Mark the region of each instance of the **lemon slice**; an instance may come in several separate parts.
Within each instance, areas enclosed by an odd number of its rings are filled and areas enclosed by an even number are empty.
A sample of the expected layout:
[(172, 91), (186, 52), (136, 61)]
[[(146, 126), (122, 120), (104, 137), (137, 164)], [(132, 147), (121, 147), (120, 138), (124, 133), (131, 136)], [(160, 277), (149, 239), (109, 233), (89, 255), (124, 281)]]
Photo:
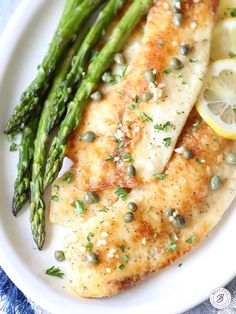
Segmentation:
[(219, 4), (218, 10), (217, 12), (217, 16), (218, 20), (224, 19), (230, 17), (235, 17), (236, 15), (236, 0), (221, 0)]
[(198, 99), (196, 104), (196, 108), (199, 113), (206, 122), (215, 132), (224, 137), (232, 139), (236, 139), (236, 60), (232, 59), (224, 59), (215, 62), (210, 65), (208, 72), (206, 76), (204, 85), (201, 91)]
[(213, 31), (212, 37), (211, 58), (211, 59), (215, 61), (221, 59), (229, 58), (233, 58), (236, 57), (236, 18), (229, 18), (218, 23), (215, 27)]

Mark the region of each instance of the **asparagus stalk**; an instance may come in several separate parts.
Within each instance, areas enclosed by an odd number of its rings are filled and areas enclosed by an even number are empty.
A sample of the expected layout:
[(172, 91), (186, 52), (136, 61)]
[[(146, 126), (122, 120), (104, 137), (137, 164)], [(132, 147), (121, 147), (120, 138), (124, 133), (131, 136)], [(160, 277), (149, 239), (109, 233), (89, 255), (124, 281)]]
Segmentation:
[(49, 120), (50, 122), (50, 128), (54, 127), (56, 123), (64, 113), (66, 109), (65, 105), (73, 96), (73, 92), (84, 72), (84, 68), (90, 56), (92, 50), (101, 37), (103, 33), (116, 16), (118, 12), (125, 3), (125, 0), (110, 0), (103, 10), (99, 14), (96, 20), (85, 39), (77, 54), (73, 59), (73, 64), (70, 71), (62, 85), (63, 87), (62, 89), (60, 85), (55, 93), (55, 106), (51, 109), (54, 109)]
[(39, 119), (38, 115), (37, 115), (30, 118), (30, 119), (23, 130), (22, 135), (21, 142), (19, 146), (19, 161), (17, 166), (18, 172), (17, 177), (15, 181), (14, 188), (14, 193), (12, 205), (12, 210), (15, 217), (19, 211), (28, 199), (29, 195), (30, 186), (31, 172), (31, 167), (33, 155), (34, 147), (34, 141), (37, 130), (38, 123)]
[(14, 112), (10, 118), (5, 129), (5, 133), (9, 134), (17, 130), (21, 125), (27, 121), (37, 107), (42, 103), (42, 99), (45, 95), (48, 89), (53, 74), (60, 59), (68, 47), (75, 38), (80, 28), (84, 25), (88, 18), (98, 7), (104, 0), (85, 0), (81, 2), (81, 0), (69, 0), (66, 4), (61, 20), (52, 40), (45, 57), (39, 68), (37, 76), (27, 88), (23, 94), (20, 101), (20, 105), (16, 107)]
[(100, 80), (103, 73), (107, 70), (114, 55), (118, 51), (119, 51), (122, 45), (138, 23), (143, 15), (147, 13), (152, 3), (152, 0), (135, 0), (126, 13), (115, 28), (109, 40), (102, 49), (94, 61), (89, 65), (87, 74), (75, 96), (75, 98), (70, 102), (66, 116), (63, 121), (56, 136), (53, 141), (49, 153), (49, 155), (46, 166), (46, 170), (44, 182), (44, 187), (48, 186), (57, 176), (61, 168), (67, 145), (70, 135), (77, 127), (81, 121), (82, 115), (88, 99), (91, 94), (96, 88)]
[(84, 38), (88, 31), (88, 26), (80, 34), (75, 43), (68, 53), (65, 60), (60, 67), (57, 72), (50, 91), (46, 100), (44, 104), (38, 127), (37, 133), (34, 146), (34, 152), (32, 169), (31, 194), (30, 219), (32, 232), (36, 242), (37, 242), (39, 249), (41, 249), (44, 242), (45, 237), (45, 233), (42, 231), (40, 237), (37, 227), (39, 220), (41, 225), (45, 225), (44, 213), (42, 213), (42, 207), (44, 210), (43, 189), (43, 181), (44, 169), (46, 160), (47, 146), (49, 139), (49, 134), (56, 123), (59, 123), (59, 120), (54, 120), (54, 125), (52, 125), (51, 120), (54, 112), (55, 100), (55, 96), (59, 88), (63, 88), (62, 84), (71, 66), (71, 62), (76, 52), (83, 41)]

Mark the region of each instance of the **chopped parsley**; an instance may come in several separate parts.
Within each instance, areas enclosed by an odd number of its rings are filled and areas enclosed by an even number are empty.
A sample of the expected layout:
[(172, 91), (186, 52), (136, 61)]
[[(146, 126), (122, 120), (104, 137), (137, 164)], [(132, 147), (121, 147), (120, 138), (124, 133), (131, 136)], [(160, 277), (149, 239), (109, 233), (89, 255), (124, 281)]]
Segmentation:
[(152, 175), (156, 178), (161, 179), (159, 180), (163, 180), (169, 175), (165, 173), (155, 173)]
[(66, 181), (68, 184), (72, 182), (73, 177), (73, 173), (69, 172), (68, 172), (64, 178), (63, 181)]
[(74, 203), (74, 207), (75, 207), (79, 214), (83, 214), (85, 211), (86, 210), (82, 201), (78, 200), (77, 199)]
[(104, 207), (100, 209), (99, 212), (108, 212), (110, 210), (106, 207)]
[(54, 184), (53, 188), (56, 190), (59, 190), (59, 186), (55, 184)]
[(52, 201), (56, 201), (56, 203), (59, 199), (60, 198), (56, 195), (52, 195), (51, 199)]
[(193, 125), (192, 125), (195, 130), (199, 129), (200, 127), (200, 122), (199, 121), (195, 121), (197, 122), (193, 123)]
[(193, 235), (185, 241), (187, 244), (191, 244), (196, 241), (197, 237)]
[(141, 112), (139, 115), (139, 116), (143, 121), (144, 122), (153, 122), (153, 119), (144, 112)]
[(94, 237), (94, 233), (90, 232), (89, 233), (87, 236), (87, 238), (88, 244), (87, 242), (86, 247), (90, 250), (92, 250), (93, 246), (92, 239)]
[(130, 153), (125, 153), (123, 156), (123, 158), (126, 162), (131, 163), (134, 161)]
[(105, 161), (113, 161), (114, 159), (115, 158), (111, 155), (108, 155), (105, 159)]
[(136, 110), (138, 107), (139, 106), (135, 103), (132, 103), (128, 108), (132, 110)]
[(122, 260), (124, 263), (128, 263), (129, 259), (128, 255), (125, 255)]
[(163, 139), (163, 144), (164, 142), (165, 147), (169, 147), (171, 143), (171, 137), (168, 137)]
[(122, 252), (124, 252), (126, 247), (124, 244), (121, 244), (120, 247), (119, 247)]
[(52, 267), (46, 270), (45, 273), (48, 275), (61, 278), (61, 280), (64, 276), (64, 274), (58, 267), (52, 266)]
[(198, 62), (198, 59), (194, 59), (190, 58), (189, 60), (191, 63), (195, 63)]
[(230, 58), (232, 58), (236, 57), (236, 54), (230, 51), (228, 54)]
[(12, 143), (10, 147), (10, 152), (14, 152), (18, 150), (18, 145), (16, 143)]
[(115, 191), (115, 193), (121, 200), (125, 201), (127, 198), (128, 194), (127, 190), (121, 187), (117, 187)]
[(172, 72), (172, 69), (171, 68), (167, 68), (162, 71), (166, 74), (168, 74)]
[(215, 142), (219, 142), (220, 141), (220, 137), (214, 137), (213, 140)]
[(200, 158), (196, 157), (195, 160), (198, 164), (202, 164), (203, 162)]
[(154, 128), (160, 131), (165, 131), (166, 132), (169, 126), (170, 127), (171, 126), (171, 122), (169, 121), (165, 122), (167, 123), (162, 124), (158, 124), (154, 125)]
[(118, 144), (118, 149), (117, 147), (118, 152), (122, 152), (123, 150), (124, 143), (123, 143), (122, 139), (117, 139), (116, 137), (116, 141)]
[(170, 251), (175, 251), (177, 247), (176, 243), (172, 242), (170, 242), (167, 246), (167, 250)]
[(231, 17), (236, 17), (236, 8), (233, 8), (231, 11)]
[(126, 269), (125, 268), (125, 266), (126, 265), (123, 264), (119, 265), (119, 269), (122, 270)]

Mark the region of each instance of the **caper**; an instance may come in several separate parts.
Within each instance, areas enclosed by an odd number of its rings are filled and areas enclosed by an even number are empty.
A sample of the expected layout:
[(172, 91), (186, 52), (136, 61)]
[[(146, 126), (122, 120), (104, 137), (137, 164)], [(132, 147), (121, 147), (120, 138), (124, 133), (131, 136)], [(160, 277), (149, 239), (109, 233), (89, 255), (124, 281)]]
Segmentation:
[(146, 81), (149, 83), (154, 82), (156, 78), (156, 76), (153, 72), (153, 70), (149, 69), (148, 68), (145, 72), (144, 76)]
[(145, 93), (144, 93), (141, 98), (142, 101), (145, 102), (149, 101), (152, 97), (152, 94), (149, 92)]
[(172, 216), (175, 211), (175, 209), (173, 208), (169, 208), (164, 212), (164, 216), (170, 218), (168, 217)]
[(130, 165), (129, 165), (126, 170), (126, 175), (129, 176), (135, 176), (136, 174), (136, 170), (134, 166)]
[(210, 187), (212, 190), (216, 190), (220, 188), (221, 184), (221, 179), (220, 177), (216, 175), (217, 176), (213, 176), (211, 179), (210, 183)]
[(184, 55), (185, 56), (189, 54), (191, 50), (191, 48), (188, 44), (184, 44), (180, 46), (180, 54)]
[(181, 11), (181, 1), (179, 0), (176, 0), (172, 1), (172, 9), (174, 13), (180, 13)]
[(174, 57), (172, 58), (171, 58), (170, 62), (170, 66), (174, 69), (181, 69), (185, 66), (183, 64), (178, 58)]
[(82, 135), (82, 141), (85, 142), (92, 143), (94, 142), (96, 138), (96, 134), (92, 131), (90, 131), (86, 132), (86, 133)]
[(185, 159), (190, 159), (192, 156), (192, 151), (191, 150), (187, 148), (183, 148), (182, 154)]
[(92, 98), (90, 99), (93, 99), (95, 101), (101, 101), (102, 99), (102, 95), (100, 91), (94, 91), (96, 92), (92, 93), (90, 97)]
[(164, 40), (163, 39), (159, 39), (158, 41), (157, 39), (157, 45), (162, 46), (164, 45)]
[(114, 81), (114, 78), (112, 74), (108, 72), (105, 72), (102, 76), (102, 81), (106, 83), (110, 83)]
[(99, 256), (93, 252), (92, 251), (88, 251), (90, 252), (87, 252), (86, 257), (87, 257), (87, 261), (92, 264), (98, 264), (99, 262)]
[(61, 261), (63, 261), (65, 258), (64, 252), (60, 250), (56, 250), (58, 251), (55, 251), (54, 255), (56, 260)]
[(228, 154), (227, 152), (226, 159), (226, 163), (232, 165), (236, 165), (236, 154), (231, 152), (229, 152)]
[(173, 220), (173, 225), (177, 228), (184, 228), (186, 226), (186, 222), (183, 216), (179, 215), (176, 215)]
[(181, 13), (175, 13), (173, 17), (173, 22), (175, 26), (179, 27), (181, 24), (183, 20), (183, 14)]
[(128, 210), (132, 212), (135, 212), (137, 209), (137, 204), (133, 202), (129, 202), (127, 205)]
[(134, 219), (134, 214), (131, 212), (127, 212), (123, 217), (124, 222), (129, 223), (133, 221)]
[(84, 195), (84, 199), (87, 203), (92, 204), (99, 202), (99, 197), (97, 193), (95, 192), (86, 192)]
[(125, 60), (123, 54), (119, 53), (118, 53), (114, 55), (114, 60), (116, 64), (120, 65), (124, 65), (125, 64)]

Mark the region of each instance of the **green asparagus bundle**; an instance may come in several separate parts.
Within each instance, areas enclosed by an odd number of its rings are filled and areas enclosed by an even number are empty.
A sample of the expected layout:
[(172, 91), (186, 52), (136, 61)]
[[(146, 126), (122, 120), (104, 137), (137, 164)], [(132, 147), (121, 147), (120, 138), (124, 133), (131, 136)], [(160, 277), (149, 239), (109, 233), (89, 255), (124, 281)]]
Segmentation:
[(103, 10), (99, 14), (95, 22), (92, 26), (77, 54), (73, 59), (73, 64), (64, 82), (59, 86), (55, 92), (55, 98), (54, 100), (55, 106), (52, 107), (53, 110), (49, 119), (48, 120), (50, 130), (56, 125), (56, 121), (59, 121), (65, 112), (66, 108), (66, 103), (72, 98), (74, 94), (74, 90), (78, 83), (81, 79), (83, 74), (85, 71), (85, 66), (91, 54), (92, 50), (110, 24), (126, 1), (124, 0), (110, 0)]
[(25, 126), (23, 130), (22, 135), (21, 142), (19, 146), (19, 161), (17, 167), (17, 177), (15, 181), (14, 188), (14, 193), (12, 205), (12, 210), (15, 217), (19, 211), (28, 199), (29, 195), (30, 188), (31, 172), (31, 168), (33, 156), (34, 146), (34, 141), (37, 130), (39, 118), (38, 114), (35, 116), (31, 117)]
[(43, 178), (44, 174), (47, 150), (47, 146), (49, 139), (49, 134), (55, 124), (60, 123), (60, 117), (59, 120), (54, 120), (54, 125), (51, 124), (51, 120), (54, 114), (54, 108), (57, 104), (55, 102), (56, 93), (58, 92), (58, 89), (63, 88), (63, 82), (71, 66), (73, 58), (84, 39), (88, 31), (88, 27), (86, 27), (80, 34), (77, 39), (75, 44), (70, 50), (67, 55), (64, 61), (61, 65), (57, 72), (50, 91), (46, 100), (44, 104), (38, 127), (37, 133), (34, 146), (34, 153), (32, 169), (31, 192), (31, 202), (30, 217), (32, 232), (37, 243), (39, 248), (41, 249), (45, 238), (44, 232), (39, 239), (38, 234), (37, 225), (40, 220), (41, 225), (45, 225), (44, 216), (37, 208), (44, 208), (43, 193)]
[(77, 34), (81, 28), (87, 21), (88, 17), (93, 13), (104, 0), (69, 0), (66, 4), (61, 20), (52, 40), (42, 64), (40, 65), (38, 73), (36, 77), (24, 92), (21, 98), (20, 105), (16, 107), (14, 113), (10, 118), (5, 129), (5, 133), (9, 134), (19, 129), (21, 125), (25, 123), (30, 117), (38, 106), (40, 105), (48, 90), (52, 77), (61, 58), (70, 44), (74, 41), (77, 36)]
[(78, 81), (82, 74), (85, 65), (89, 58), (91, 52), (94, 46), (101, 37), (104, 31), (116, 15), (118, 11), (124, 4), (126, 0), (110, 0), (104, 9), (99, 13), (98, 17), (82, 44), (77, 54), (73, 59), (73, 64), (71, 70), (67, 76), (67, 78), (62, 84), (62, 78), (64, 79), (67, 72), (63, 70), (66, 66), (62, 68), (61, 72), (58, 76), (59, 80), (55, 81), (55, 83), (44, 106), (38, 129), (35, 145), (34, 159), (32, 172), (31, 195), (31, 225), (33, 236), (40, 250), (42, 248), (45, 236), (45, 232), (38, 233), (37, 226), (45, 225), (45, 221), (37, 222), (41, 219), (45, 220), (42, 214), (42, 209), (44, 212), (45, 206), (43, 196), (43, 187), (44, 169), (46, 161), (47, 144), (49, 137), (49, 133), (53, 127), (57, 124), (65, 110), (65, 105), (72, 88)]

